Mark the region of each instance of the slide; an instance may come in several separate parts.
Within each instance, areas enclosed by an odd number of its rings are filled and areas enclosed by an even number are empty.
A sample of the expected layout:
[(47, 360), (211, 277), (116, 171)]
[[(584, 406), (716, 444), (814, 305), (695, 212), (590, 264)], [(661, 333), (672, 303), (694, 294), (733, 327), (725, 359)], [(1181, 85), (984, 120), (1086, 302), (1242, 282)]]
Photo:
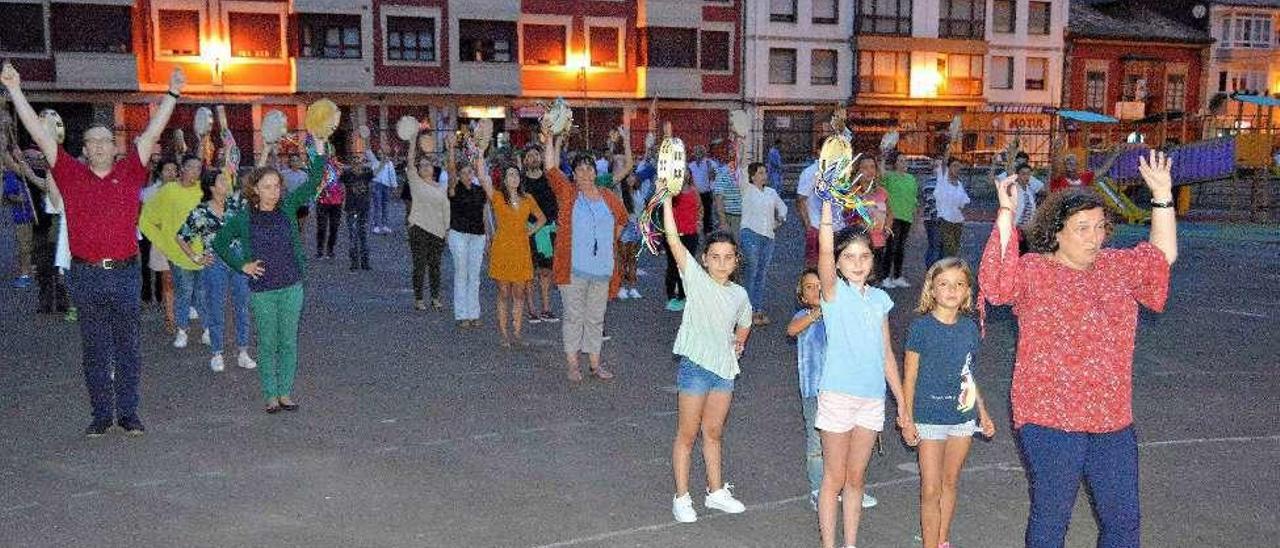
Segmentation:
[(1093, 186), (1104, 198), (1111, 210), (1122, 217), (1129, 223), (1133, 224), (1150, 222), (1150, 212), (1137, 207), (1132, 201), (1104, 178), (1099, 177), (1094, 181)]

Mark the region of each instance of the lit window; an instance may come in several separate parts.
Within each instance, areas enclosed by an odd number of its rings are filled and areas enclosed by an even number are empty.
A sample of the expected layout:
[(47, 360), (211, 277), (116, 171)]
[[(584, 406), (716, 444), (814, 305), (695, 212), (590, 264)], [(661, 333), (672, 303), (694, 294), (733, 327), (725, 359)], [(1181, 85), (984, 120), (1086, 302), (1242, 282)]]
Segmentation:
[(163, 10), (158, 10), (158, 50), (161, 55), (170, 56), (200, 56), (200, 15), (198, 11), (192, 10)]
[(232, 12), (227, 15), (230, 38), (230, 52), (233, 57), (246, 58), (281, 58), (281, 20), (279, 14), (263, 13), (242, 13)]

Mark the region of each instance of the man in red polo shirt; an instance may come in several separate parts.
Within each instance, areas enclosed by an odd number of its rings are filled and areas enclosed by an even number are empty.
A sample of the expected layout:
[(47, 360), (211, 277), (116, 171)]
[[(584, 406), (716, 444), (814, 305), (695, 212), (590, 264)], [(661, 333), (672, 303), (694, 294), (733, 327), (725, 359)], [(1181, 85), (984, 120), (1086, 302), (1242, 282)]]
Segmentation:
[(117, 148), (112, 130), (104, 124), (94, 123), (83, 133), (85, 164), (79, 162), (58, 145), (54, 137), (49, 134), (21, 90), (19, 74), (7, 61), (0, 70), (0, 82), (9, 92), (22, 123), (50, 164), (50, 191), (60, 193), (65, 207), (72, 264), (66, 280), (79, 313), (85, 380), (93, 408), (93, 420), (85, 432), (88, 437), (102, 437), (115, 421), (128, 435), (140, 435), (146, 430), (137, 414), (141, 360), (139, 344), (140, 279), (137, 267), (138, 195), (149, 174), (141, 158), (149, 158), (172, 113), (186, 79), (180, 68), (173, 71), (167, 93), (149, 124), (124, 159), (116, 161)]

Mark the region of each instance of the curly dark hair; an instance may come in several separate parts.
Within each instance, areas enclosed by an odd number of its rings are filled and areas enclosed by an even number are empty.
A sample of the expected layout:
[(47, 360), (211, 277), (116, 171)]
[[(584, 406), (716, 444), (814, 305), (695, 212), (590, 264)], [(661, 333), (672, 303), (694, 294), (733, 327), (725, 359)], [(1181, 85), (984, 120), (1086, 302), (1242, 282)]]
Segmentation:
[[(1050, 194), (1038, 208), (1026, 235), (1030, 250), (1037, 253), (1052, 253), (1058, 251), (1057, 235), (1065, 226), (1068, 219), (1079, 212), (1101, 208), (1106, 213), (1105, 202), (1095, 191), (1087, 189), (1067, 189)], [(1113, 228), (1108, 216), (1107, 236), (1110, 237)]]

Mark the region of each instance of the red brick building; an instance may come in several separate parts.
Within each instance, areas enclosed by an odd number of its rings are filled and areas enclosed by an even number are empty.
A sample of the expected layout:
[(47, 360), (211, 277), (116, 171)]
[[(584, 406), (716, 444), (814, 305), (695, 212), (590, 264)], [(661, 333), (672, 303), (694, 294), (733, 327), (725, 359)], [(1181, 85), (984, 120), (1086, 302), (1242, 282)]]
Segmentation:
[[(1182, 140), (1183, 116), (1196, 114), (1204, 100), (1206, 67), (1212, 39), (1206, 31), (1175, 20), (1133, 1), (1086, 2), (1073, 1), (1066, 36), (1066, 82), (1063, 88), (1062, 108), (1098, 112), (1129, 122), (1130, 129), (1140, 131), (1158, 129), (1169, 137)], [(1198, 127), (1185, 128), (1187, 141), (1198, 139)]]

